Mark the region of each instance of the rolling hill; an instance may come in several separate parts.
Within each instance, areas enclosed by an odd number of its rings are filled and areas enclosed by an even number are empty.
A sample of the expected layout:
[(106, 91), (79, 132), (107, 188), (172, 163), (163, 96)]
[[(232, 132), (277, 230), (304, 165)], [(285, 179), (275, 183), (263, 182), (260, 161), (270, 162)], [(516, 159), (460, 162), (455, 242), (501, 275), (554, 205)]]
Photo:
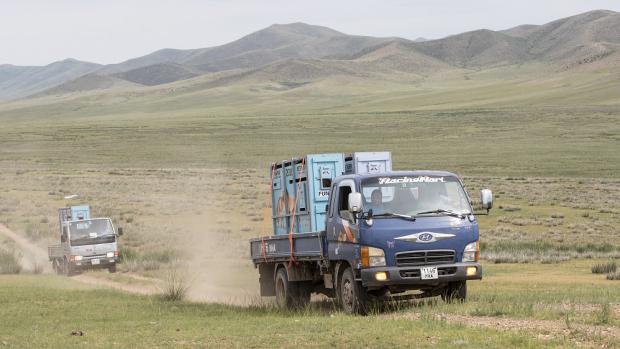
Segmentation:
[(93, 72), (100, 68), (100, 65), (92, 63), (79, 61), (71, 59), (61, 61), (52, 63), (46, 66), (40, 67), (36, 67), (32, 66), (28, 67), (22, 66), (0, 65), (0, 100), (17, 98), (37, 93)]
[(523, 25), (500, 31), (482, 29), (433, 40), (409, 40), (398, 38), (378, 38), (345, 34), (329, 28), (302, 23), (276, 24), (220, 46), (187, 50), (165, 49), (117, 64), (102, 66), (92, 63), (68, 60), (41, 67), (0, 66), (0, 101), (28, 96), (47, 96), (80, 91), (110, 91), (117, 87), (154, 87), (174, 84), (176, 89), (185, 82), (194, 89), (197, 85), (209, 88), (240, 85), (277, 83), (283, 88), (295, 88), (331, 79), (347, 79), (389, 82), (416, 83), (439, 76), (469, 76), (475, 72), (516, 72), (512, 67), (537, 67), (545, 72), (604, 70), (616, 71), (620, 58), (620, 14), (612, 11), (597, 10), (539, 25)]

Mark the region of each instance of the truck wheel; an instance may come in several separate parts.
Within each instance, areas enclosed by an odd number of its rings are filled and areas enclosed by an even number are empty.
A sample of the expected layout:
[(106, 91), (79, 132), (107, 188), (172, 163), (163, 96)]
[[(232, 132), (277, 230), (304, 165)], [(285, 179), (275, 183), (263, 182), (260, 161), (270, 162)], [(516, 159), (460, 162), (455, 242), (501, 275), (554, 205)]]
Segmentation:
[(338, 291), (339, 295), (338, 294), (339, 301), (343, 309), (346, 313), (364, 315), (368, 313), (368, 295), (366, 291), (360, 283), (356, 282), (351, 267), (344, 270), (341, 279), (340, 286)]
[(63, 274), (62, 268), (57, 258), (52, 261), (52, 266), (55, 273), (59, 275)]
[(65, 258), (63, 265), (63, 271), (65, 276), (73, 276), (75, 272), (74, 268)]
[(310, 302), (311, 297), (312, 289), (310, 284), (306, 282), (295, 282), (297, 283), (292, 283), (296, 289), (295, 306), (299, 308), (305, 308)]
[(109, 274), (110, 273), (116, 273), (117, 269), (117, 268), (116, 264), (114, 264), (108, 267)]
[(293, 308), (295, 301), (294, 293), (295, 293), (291, 283), (289, 283), (286, 271), (284, 268), (279, 268), (277, 272), (275, 278), (275, 285), (276, 303), (279, 308)]
[(447, 285), (442, 292), (441, 295), (442, 300), (447, 303), (458, 302), (465, 302), (467, 295), (467, 286), (466, 281), (455, 281), (457, 282), (452, 282)]

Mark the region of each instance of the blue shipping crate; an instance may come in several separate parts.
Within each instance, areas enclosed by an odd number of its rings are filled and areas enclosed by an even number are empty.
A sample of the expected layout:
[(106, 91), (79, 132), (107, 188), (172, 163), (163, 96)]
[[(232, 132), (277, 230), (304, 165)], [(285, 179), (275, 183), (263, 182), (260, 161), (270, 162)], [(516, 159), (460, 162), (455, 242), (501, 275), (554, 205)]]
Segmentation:
[(87, 205), (81, 205), (77, 206), (71, 206), (71, 220), (86, 220), (91, 218), (90, 215), (90, 207)]
[(357, 152), (345, 155), (345, 174), (368, 174), (388, 172), (392, 171), (392, 166), (391, 153), (386, 151), (381, 152)]
[(271, 168), (272, 194), (272, 214), (274, 231), (276, 235), (282, 235), (290, 232), (297, 233), (325, 230), (325, 216), (332, 180), (338, 176), (342, 175), (344, 170), (344, 156), (340, 153), (332, 153), (330, 154), (313, 154), (303, 157), (286, 160), (273, 164)]

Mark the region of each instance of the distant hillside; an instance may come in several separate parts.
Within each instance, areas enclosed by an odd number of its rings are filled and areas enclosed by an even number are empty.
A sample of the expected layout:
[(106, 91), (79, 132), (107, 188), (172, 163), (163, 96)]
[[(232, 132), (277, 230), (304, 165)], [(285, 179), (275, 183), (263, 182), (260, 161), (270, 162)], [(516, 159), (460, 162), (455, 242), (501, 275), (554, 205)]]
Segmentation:
[(533, 57), (544, 61), (569, 63), (581, 62), (585, 60), (597, 60), (620, 52), (620, 13), (610, 11), (598, 10), (558, 20), (538, 27), (525, 37), (529, 52)]
[(457, 67), (467, 68), (478, 67), (491, 67), (499, 65), (505, 65), (521, 63), (529, 58), (525, 41), (502, 33), (489, 30), (478, 30), (457, 35), (452, 36), (442, 39), (416, 43), (414, 47), (423, 53)]
[(200, 75), (200, 72), (196, 71), (184, 66), (172, 63), (160, 63), (139, 68), (116, 74), (115, 77), (139, 84), (150, 86), (164, 84), (176, 81), (188, 79)]
[(140, 86), (139, 85), (111, 76), (101, 75), (92, 73), (64, 83), (35, 95), (33, 96), (56, 95), (70, 93), (83, 92), (99, 90), (107, 90), (124, 87), (124, 88)]
[(528, 65), (545, 65), (544, 70), (558, 72), (573, 69), (616, 69), (620, 63), (620, 14), (612, 11), (597, 10), (539, 25), (523, 25), (500, 31), (481, 29), (434, 40), (418, 39), (414, 41), (398, 38), (378, 38), (345, 34), (329, 28), (302, 23), (276, 24), (220, 46), (187, 50), (165, 49), (120, 63), (105, 66), (72, 60), (57, 62), (44, 67), (32, 67), (0, 66), (0, 100), (19, 98), (30, 95), (82, 91), (107, 90), (122, 86), (158, 86), (215, 74), (205, 86), (218, 86), (245, 83), (275, 82), (284, 86), (297, 86), (333, 77), (352, 77), (371, 80), (413, 82), (438, 74), (457, 71), (481, 71), (504, 67)]
[(527, 25), (522, 25), (507, 29), (499, 32), (513, 37), (521, 38), (524, 38), (531, 34), (531, 33), (536, 30), (541, 26), (535, 25), (531, 25), (525, 24)]
[(6, 65), (0, 65), (0, 100), (18, 98), (39, 92), (53, 87), (92, 72), (101, 67), (97, 64), (68, 59), (40, 67), (29, 67)]

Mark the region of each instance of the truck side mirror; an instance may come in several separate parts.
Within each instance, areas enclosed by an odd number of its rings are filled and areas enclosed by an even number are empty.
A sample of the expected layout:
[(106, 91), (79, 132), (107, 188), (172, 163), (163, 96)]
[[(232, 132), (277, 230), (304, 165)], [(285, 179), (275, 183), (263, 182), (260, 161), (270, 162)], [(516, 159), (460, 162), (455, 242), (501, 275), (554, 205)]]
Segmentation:
[(354, 192), (349, 194), (348, 199), (348, 208), (350, 212), (354, 213), (358, 213), (362, 211), (362, 197), (361, 193), (357, 192)]
[(117, 230), (118, 236), (122, 236), (123, 234), (123, 229), (122, 227), (118, 227)]
[(67, 236), (64, 234), (62, 234), (61, 237), (61, 242), (66, 242), (67, 238), (66, 240)]
[(487, 189), (482, 189), (480, 192), (480, 198), (481, 204), (483, 209), (490, 210), (493, 206), (493, 195), (491, 190)]

